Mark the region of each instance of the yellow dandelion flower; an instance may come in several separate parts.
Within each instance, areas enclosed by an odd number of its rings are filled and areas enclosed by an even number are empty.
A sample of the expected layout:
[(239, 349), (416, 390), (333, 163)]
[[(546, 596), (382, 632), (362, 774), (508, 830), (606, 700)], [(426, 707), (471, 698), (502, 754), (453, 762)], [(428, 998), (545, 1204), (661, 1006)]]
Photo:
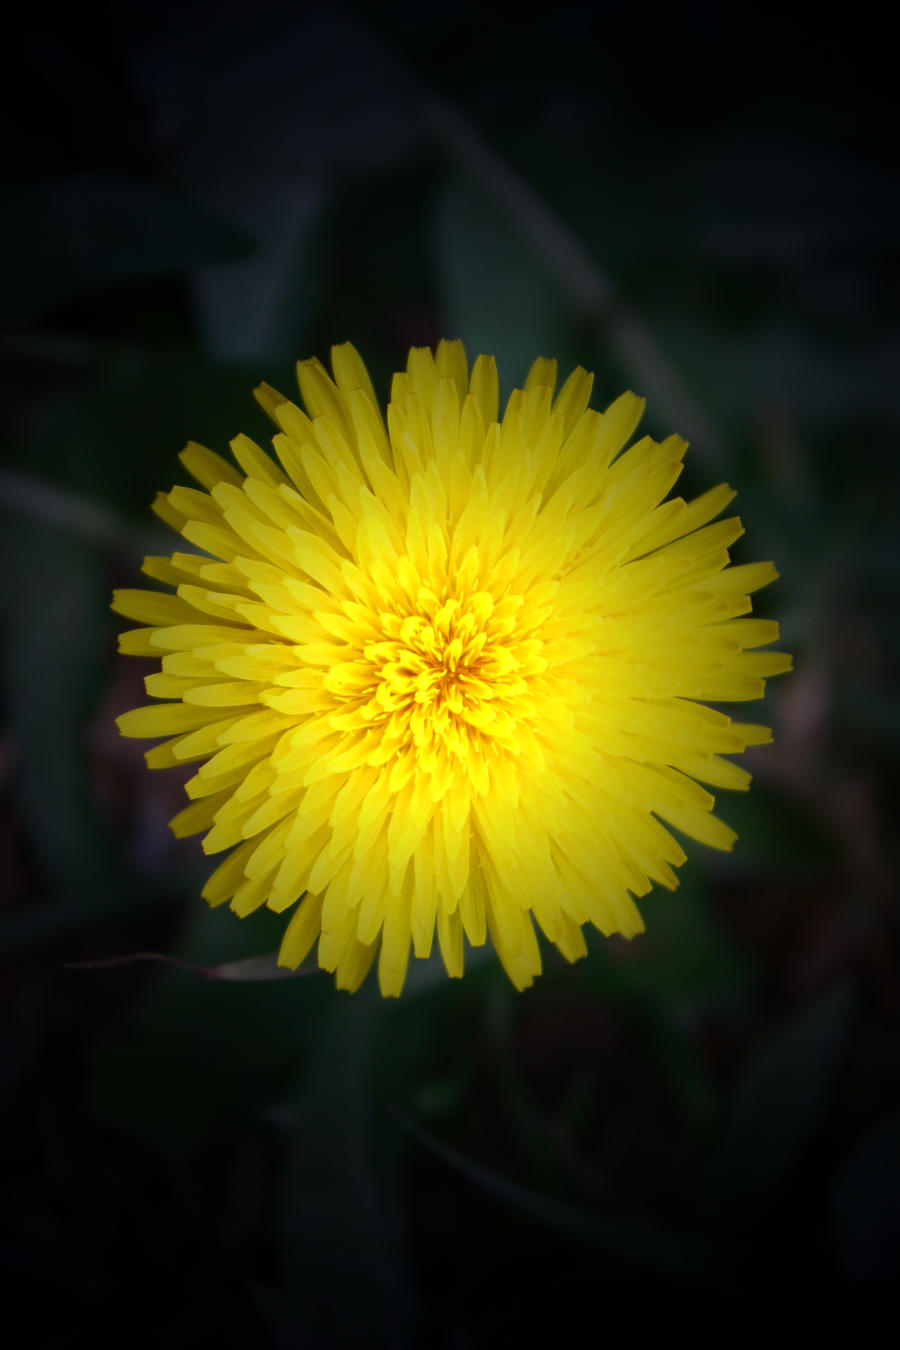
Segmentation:
[(684, 440), (642, 438), (623, 451), (643, 412), (643, 400), (626, 392), (601, 414), (588, 408), (593, 376), (577, 368), (555, 394), (556, 362), (539, 358), (500, 416), (495, 361), (480, 355), (470, 371), (460, 342), (441, 342), (436, 351), (415, 348), (393, 382), (385, 425), (366, 368), (350, 343), (332, 349), (333, 380), (315, 359), (297, 365), (304, 410), (265, 384), (255, 394), (276, 425), (275, 460), (244, 435), (230, 443), (237, 467), (193, 442), (180, 457), (200, 488), (174, 487), (154, 508), (193, 548), (144, 560), (144, 572), (175, 591), (117, 590), (113, 608), (141, 624), (120, 637), (125, 654), (162, 658), (145, 689), (158, 702), (120, 717), (122, 735), (167, 738), (146, 754), (150, 768), (199, 763), (186, 788), (190, 803), (171, 823), (176, 836), (205, 832), (204, 851), (227, 854), (203, 888), (205, 898), (245, 916), (262, 905), (292, 913), (278, 959), (293, 969), (318, 942), (318, 961), (346, 990), (358, 987), (377, 955), (382, 994), (400, 994), (410, 955), (429, 957), (435, 932), (448, 975), (462, 975), (464, 945), (491, 940), (514, 986), (526, 988), (542, 968), (534, 922), (570, 961), (586, 953), (582, 926), (632, 936), (644, 927), (634, 902), (656, 882), (672, 889), (685, 854), (666, 826), (714, 847), (731, 848), (735, 835), (716, 818), (706, 786), (745, 789), (750, 776), (726, 757), (770, 738), (766, 728), (734, 721), (705, 703), (757, 699), (767, 677), (789, 669), (789, 656), (761, 651), (779, 636), (775, 622), (749, 617), (751, 593), (777, 576), (770, 562), (731, 567), (728, 549), (743, 531), (737, 517), (716, 520), (735, 494), (724, 484), (689, 502), (666, 497), (681, 472)]

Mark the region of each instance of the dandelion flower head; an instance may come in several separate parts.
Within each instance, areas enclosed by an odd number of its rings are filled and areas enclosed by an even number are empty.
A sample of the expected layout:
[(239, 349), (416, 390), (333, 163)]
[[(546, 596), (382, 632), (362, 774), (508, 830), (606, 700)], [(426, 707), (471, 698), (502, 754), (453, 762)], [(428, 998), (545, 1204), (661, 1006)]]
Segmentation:
[(189, 804), (171, 823), (176, 836), (202, 833), (205, 852), (224, 855), (202, 894), (244, 916), (262, 906), (288, 913), (279, 961), (296, 968), (312, 949), (342, 989), (357, 989), (376, 958), (382, 993), (400, 994), (410, 956), (429, 957), (435, 934), (449, 976), (462, 975), (465, 947), (491, 940), (511, 981), (522, 990), (542, 968), (536, 927), (571, 961), (586, 953), (583, 925), (631, 937), (644, 926), (634, 901), (657, 883), (672, 889), (685, 854), (670, 830), (717, 848), (731, 848), (735, 835), (713, 813), (712, 788), (744, 789), (750, 775), (727, 757), (770, 738), (766, 728), (737, 721), (706, 704), (758, 699), (766, 677), (790, 668), (787, 655), (763, 650), (779, 636), (774, 621), (749, 617), (751, 593), (777, 576), (771, 563), (731, 566), (728, 549), (743, 531), (738, 518), (718, 519), (735, 494), (723, 484), (690, 501), (670, 496), (687, 444), (677, 435), (627, 445), (643, 412), (643, 400), (626, 392), (601, 413), (588, 408), (593, 376), (577, 368), (556, 392), (556, 362), (540, 358), (500, 412), (495, 360), (481, 355), (470, 369), (460, 342), (441, 342), (436, 350), (412, 349), (383, 418), (366, 368), (350, 343), (332, 349), (333, 379), (315, 359), (298, 363), (302, 407), (263, 384), (256, 396), (276, 425), (272, 456), (243, 435), (231, 442), (234, 464), (192, 442), (180, 457), (199, 487), (174, 487), (154, 508), (191, 546), (144, 562), (144, 572), (169, 590), (117, 590), (113, 608), (141, 625), (121, 635), (121, 651), (162, 661), (145, 685), (153, 702), (118, 719), (125, 736), (165, 738), (146, 754), (151, 768), (197, 764), (186, 786)]

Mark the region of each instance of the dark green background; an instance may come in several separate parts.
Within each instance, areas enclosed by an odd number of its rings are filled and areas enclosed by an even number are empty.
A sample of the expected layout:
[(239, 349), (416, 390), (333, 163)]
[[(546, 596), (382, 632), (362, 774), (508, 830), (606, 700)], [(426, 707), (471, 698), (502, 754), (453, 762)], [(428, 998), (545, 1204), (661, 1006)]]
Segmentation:
[[(462, 1348), (580, 1336), (618, 1347), (686, 1334), (703, 1342), (750, 1334), (786, 1346), (838, 1329), (859, 1344), (891, 1343), (900, 1233), (900, 997), (896, 896), (897, 663), (900, 206), (893, 50), (873, 15), (857, 5), (834, 27), (815, 9), (566, 3), (492, 13), (479, 3), (363, 9), (260, 0), (235, 11), (201, 4), (27, 5), (4, 40), (3, 116), (7, 142), (0, 294), (4, 398), (1, 521), (3, 726), (0, 744), (1, 1306), (12, 1346), (382, 1345)], [(648, 934), (634, 942), (592, 940), (590, 958), (571, 968), (548, 952), (544, 978), (522, 996), (477, 952), (462, 983), (417, 963), (401, 1002), (335, 994), (327, 976), (236, 983), (152, 963), (70, 969), (136, 952), (166, 953), (203, 968), (274, 950), (283, 921), (207, 912), (197, 895), (207, 866), (195, 841), (174, 842), (165, 825), (183, 800), (178, 775), (146, 773), (140, 745), (117, 738), (113, 716), (142, 700), (143, 663), (116, 659), (110, 588), (137, 584), (141, 555), (173, 547), (147, 505), (180, 476), (175, 455), (188, 438), (222, 449), (235, 433), (269, 434), (249, 392), (261, 378), (291, 392), (293, 360), (353, 339), (383, 393), (410, 345), (447, 335), (496, 354), (507, 391), (539, 352), (597, 371), (597, 406), (629, 386), (648, 396), (647, 430), (689, 435), (688, 492), (731, 481), (748, 531), (736, 558), (774, 558), (784, 579), (759, 597), (759, 613), (780, 618), (797, 673), (774, 683), (765, 710), (777, 743), (747, 758), (757, 778), (748, 798), (722, 794), (721, 813), (741, 834), (727, 858), (691, 846), (680, 891), (643, 902)]]

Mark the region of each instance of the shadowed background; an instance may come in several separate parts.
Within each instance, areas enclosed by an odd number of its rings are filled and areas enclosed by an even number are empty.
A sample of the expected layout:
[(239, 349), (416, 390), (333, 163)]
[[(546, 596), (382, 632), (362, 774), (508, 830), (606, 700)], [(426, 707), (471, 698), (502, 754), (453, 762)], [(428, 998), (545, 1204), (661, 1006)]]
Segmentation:
[[(900, 1258), (900, 1004), (893, 812), (897, 749), (900, 204), (891, 48), (859, 8), (840, 31), (804, 10), (624, 4), (517, 6), (514, 19), (465, 1), (439, 11), (408, 3), (384, 12), (263, 0), (238, 12), (160, 1), (121, 6), (30, 5), (4, 55), (7, 146), (0, 290), (4, 407), (0, 510), (3, 712), (0, 746), (0, 1138), (4, 1163), (0, 1243), (4, 1316), (14, 1347), (379, 1344), (458, 1348), (557, 1337), (586, 1324), (609, 1345), (640, 1344), (679, 1326), (701, 1341), (752, 1331), (776, 1345), (844, 1325), (859, 1343), (893, 1343), (889, 1296)], [(220, 450), (241, 430), (265, 443), (270, 433), (250, 391), (262, 378), (291, 394), (294, 360), (352, 339), (384, 397), (409, 348), (448, 335), (497, 357), (506, 394), (540, 353), (596, 371), (595, 407), (629, 387), (647, 396), (646, 431), (690, 438), (684, 495), (728, 480), (747, 530), (735, 560), (774, 559), (784, 579), (757, 597), (757, 613), (779, 619), (798, 668), (745, 713), (775, 726), (776, 745), (745, 757), (756, 778), (749, 796), (721, 793), (719, 813), (741, 836), (728, 857), (689, 844), (680, 890), (641, 901), (648, 933), (631, 943), (589, 937), (590, 957), (572, 968), (551, 952), (536, 988), (517, 996), (492, 958), (470, 952), (463, 982), (415, 962), (402, 1000), (383, 1004), (373, 978), (357, 996), (336, 994), (327, 975), (265, 981), (205, 979), (202, 969), (275, 950), (284, 920), (207, 911), (198, 893), (209, 866), (196, 840), (174, 841), (165, 824), (184, 802), (178, 773), (147, 773), (141, 744), (118, 739), (113, 717), (142, 702), (147, 663), (116, 658), (111, 587), (138, 585), (141, 556), (175, 546), (147, 508), (155, 492), (183, 479), (175, 456), (189, 438)], [(168, 954), (187, 964), (69, 968), (140, 952)]]

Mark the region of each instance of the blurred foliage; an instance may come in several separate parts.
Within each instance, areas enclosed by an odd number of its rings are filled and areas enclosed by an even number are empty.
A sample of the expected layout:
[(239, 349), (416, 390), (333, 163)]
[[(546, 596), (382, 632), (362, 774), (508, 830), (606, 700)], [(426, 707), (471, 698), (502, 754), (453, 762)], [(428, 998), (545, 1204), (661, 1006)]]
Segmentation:
[[(199, 3), (67, 6), (39, 2), (22, 11), (0, 86), (13, 136), (5, 173), (0, 305), (5, 420), (0, 488), (3, 710), (0, 837), (5, 1203), (0, 1251), (7, 1320), (17, 1346), (298, 1345), (487, 1346), (499, 1339), (531, 1343), (588, 1325), (617, 1345), (655, 1340), (676, 1323), (695, 1338), (750, 1330), (775, 1345), (851, 1327), (855, 1343), (894, 1344), (900, 1198), (900, 1002), (893, 810), (898, 743), (900, 203), (892, 47), (863, 15), (830, 30), (820, 10), (606, 4), (517, 7), (516, 19), (464, 3), (431, 15), (409, 2), (381, 10), (269, 0), (234, 10)], [(694, 845), (680, 891), (644, 900), (647, 934), (632, 943), (591, 939), (589, 958), (569, 969), (551, 954), (538, 988), (517, 997), (486, 952), (469, 953), (465, 980), (448, 983), (436, 961), (415, 965), (402, 1001), (336, 994), (322, 974), (256, 980), (282, 921), (206, 911), (197, 897), (205, 864), (194, 841), (173, 841), (165, 825), (182, 803), (178, 774), (147, 775), (140, 747), (116, 738), (114, 715), (142, 701), (141, 663), (116, 661), (110, 587), (137, 583), (141, 554), (170, 547), (146, 505), (180, 473), (174, 456), (189, 437), (221, 449), (235, 433), (268, 434), (249, 393), (260, 378), (290, 390), (295, 359), (352, 338), (384, 393), (408, 346), (448, 334), (496, 354), (508, 390), (539, 351), (597, 371), (597, 404), (630, 385), (648, 396), (647, 429), (691, 436), (687, 490), (732, 481), (749, 533), (739, 558), (774, 557), (784, 578), (759, 605), (780, 620), (798, 669), (770, 693), (776, 744), (746, 757), (759, 781), (721, 810), (741, 835), (733, 856), (704, 859)], [(172, 954), (185, 965), (105, 964), (141, 952)]]

